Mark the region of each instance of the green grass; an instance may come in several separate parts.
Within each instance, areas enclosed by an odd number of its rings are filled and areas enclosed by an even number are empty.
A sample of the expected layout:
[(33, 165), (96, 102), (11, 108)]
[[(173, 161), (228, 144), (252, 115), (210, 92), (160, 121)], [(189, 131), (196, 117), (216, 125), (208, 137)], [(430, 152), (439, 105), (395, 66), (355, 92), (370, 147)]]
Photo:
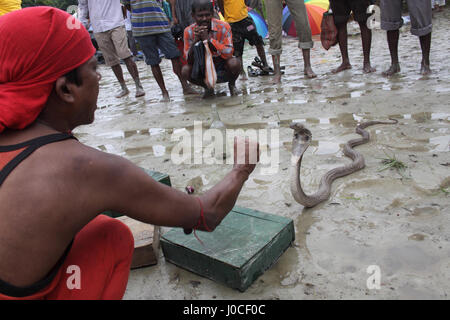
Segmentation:
[(404, 172), (408, 166), (404, 163), (401, 161), (397, 159), (395, 155), (389, 156), (385, 151), (386, 158), (382, 158), (380, 159), (383, 166), (377, 170), (380, 172), (389, 169), (393, 169), (397, 171), (402, 177), (407, 178), (404, 174)]

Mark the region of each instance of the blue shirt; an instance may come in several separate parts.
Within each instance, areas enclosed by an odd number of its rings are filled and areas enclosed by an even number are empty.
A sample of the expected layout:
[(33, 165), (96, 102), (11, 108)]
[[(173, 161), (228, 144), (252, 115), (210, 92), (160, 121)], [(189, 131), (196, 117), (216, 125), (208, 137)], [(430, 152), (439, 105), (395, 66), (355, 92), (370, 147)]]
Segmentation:
[(123, 3), (127, 5), (128, 3), (131, 7), (132, 17), (131, 21), (133, 34), (134, 37), (165, 33), (170, 31), (170, 23), (159, 2), (155, 0), (122, 0)]

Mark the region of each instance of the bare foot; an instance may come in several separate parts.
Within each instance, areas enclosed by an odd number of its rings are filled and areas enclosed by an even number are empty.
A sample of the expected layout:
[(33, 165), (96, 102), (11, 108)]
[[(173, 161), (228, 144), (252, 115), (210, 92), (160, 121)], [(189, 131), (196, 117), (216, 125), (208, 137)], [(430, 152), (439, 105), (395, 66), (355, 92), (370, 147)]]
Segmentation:
[(215, 95), (214, 89), (205, 89), (204, 93), (202, 97), (204, 99), (206, 99), (214, 97)]
[(144, 91), (142, 86), (136, 86), (136, 92), (135, 97), (141, 97), (145, 95), (145, 91)]
[(351, 69), (352, 67), (350, 63), (346, 62), (347, 63), (342, 63), (339, 67), (332, 70), (331, 72), (334, 74), (341, 72), (345, 70)]
[(168, 92), (166, 91), (167, 92), (163, 92), (162, 94), (163, 98), (159, 101), (162, 102), (169, 102), (170, 100), (170, 98)]
[(198, 94), (198, 92), (192, 88), (192, 87), (188, 85), (189, 86), (184, 87), (183, 90), (183, 94), (185, 95), (189, 95)]
[(246, 71), (242, 71), (240, 75), (240, 79), (244, 81), (248, 80), (247, 76), (245, 72)]
[(429, 65), (426, 64), (422, 62), (421, 67), (420, 74), (423, 75), (428, 75), (432, 73), (432, 72)]
[(305, 67), (304, 72), (304, 73), (309, 79), (316, 78), (317, 76), (313, 71), (311, 67), (309, 66), (310, 67)]
[(129, 94), (129, 90), (126, 88), (122, 88), (122, 90), (114, 97), (119, 98), (120, 98), (125, 96)]
[(272, 79), (271, 83), (273, 84), (277, 84), (281, 83), (281, 73), (275, 73)]
[(367, 74), (369, 73), (376, 72), (376, 69), (372, 67), (371, 66), (369, 62), (367, 65), (366, 63), (363, 67), (363, 73)]
[(400, 68), (399, 64), (392, 64), (389, 69), (383, 72), (382, 73), (383, 76), (389, 77), (395, 74), (396, 73), (400, 72)]
[(235, 96), (240, 94), (241, 93), (240, 90), (238, 90), (234, 84), (229, 83), (228, 88), (229, 86), (230, 94), (231, 96)]

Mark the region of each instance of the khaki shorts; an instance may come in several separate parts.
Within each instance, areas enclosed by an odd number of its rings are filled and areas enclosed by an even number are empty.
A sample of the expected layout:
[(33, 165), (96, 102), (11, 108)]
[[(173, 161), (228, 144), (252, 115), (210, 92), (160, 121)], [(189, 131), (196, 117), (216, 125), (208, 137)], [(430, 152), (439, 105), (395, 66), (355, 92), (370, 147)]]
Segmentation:
[(120, 64), (120, 59), (125, 59), (133, 55), (129, 49), (127, 37), (126, 30), (124, 26), (120, 26), (110, 30), (99, 33), (94, 33), (95, 38), (105, 60), (106, 65), (111, 66)]

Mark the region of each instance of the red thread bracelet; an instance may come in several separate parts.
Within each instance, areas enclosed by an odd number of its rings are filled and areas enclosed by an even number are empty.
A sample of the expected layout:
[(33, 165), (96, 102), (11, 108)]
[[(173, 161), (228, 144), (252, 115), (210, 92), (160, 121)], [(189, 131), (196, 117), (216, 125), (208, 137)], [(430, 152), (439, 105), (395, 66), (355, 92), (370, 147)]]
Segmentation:
[(195, 228), (194, 226), (194, 230), (198, 229), (202, 224), (204, 228), (204, 229), (209, 232), (211, 232), (210, 228), (207, 226), (206, 221), (204, 215), (203, 205), (199, 197), (195, 198), (198, 200), (201, 210), (200, 215), (200, 217), (196, 226)]

